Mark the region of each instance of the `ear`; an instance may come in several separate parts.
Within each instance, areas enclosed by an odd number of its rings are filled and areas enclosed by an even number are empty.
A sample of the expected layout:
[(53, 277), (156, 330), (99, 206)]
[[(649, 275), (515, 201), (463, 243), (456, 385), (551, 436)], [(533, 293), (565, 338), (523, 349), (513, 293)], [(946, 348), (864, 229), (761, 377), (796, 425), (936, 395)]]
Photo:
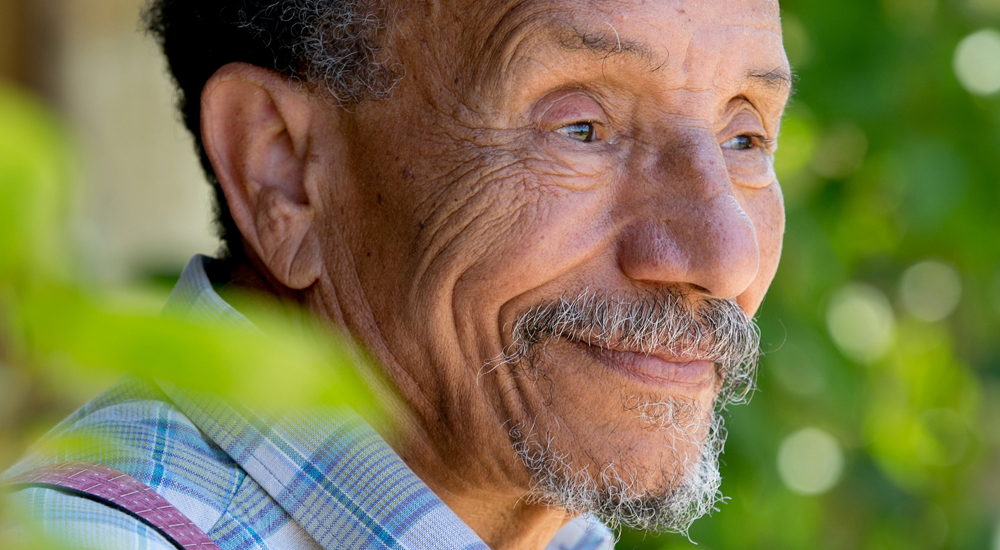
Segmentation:
[(314, 102), (304, 87), (296, 86), (286, 77), (273, 71), (244, 63), (233, 63), (220, 68), (204, 87), (201, 102), (203, 143), (226, 198), (230, 211), (244, 239), (278, 282), (294, 290), (306, 289), (317, 280), (322, 270), (322, 259), (314, 220), (321, 202), (304, 178), (309, 151)]

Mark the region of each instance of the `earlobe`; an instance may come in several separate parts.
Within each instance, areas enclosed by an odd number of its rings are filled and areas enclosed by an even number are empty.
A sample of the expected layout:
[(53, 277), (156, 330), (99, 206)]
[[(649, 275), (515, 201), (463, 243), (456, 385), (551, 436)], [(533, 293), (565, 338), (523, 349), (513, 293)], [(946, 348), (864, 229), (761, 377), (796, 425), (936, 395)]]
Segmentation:
[(277, 189), (270, 187), (262, 189), (258, 204), (255, 219), (259, 249), (257, 253), (268, 267), (274, 277), (293, 290), (299, 290), (311, 286), (319, 276), (320, 260), (312, 226), (314, 214), (308, 206), (291, 202)]
[(306, 288), (315, 282), (322, 270), (314, 223), (321, 204), (304, 178), (308, 167), (312, 102), (307, 92), (295, 87), (280, 73), (237, 62), (220, 69), (205, 86), (202, 97), (202, 135), (206, 150), (226, 197), (228, 206), (245, 242), (278, 282), (294, 290)]

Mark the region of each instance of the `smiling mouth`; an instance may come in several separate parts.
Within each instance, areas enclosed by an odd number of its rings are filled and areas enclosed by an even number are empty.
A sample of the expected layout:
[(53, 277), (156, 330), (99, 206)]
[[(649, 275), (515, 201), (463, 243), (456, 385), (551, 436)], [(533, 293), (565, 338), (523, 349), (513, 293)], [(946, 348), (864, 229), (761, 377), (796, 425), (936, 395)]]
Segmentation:
[(698, 393), (706, 389), (716, 387), (720, 376), (715, 362), (710, 359), (693, 356), (682, 357), (665, 351), (655, 351), (648, 353), (642, 351), (617, 348), (606, 345), (599, 346), (577, 341), (575, 345), (582, 347), (585, 353), (597, 362), (614, 371), (638, 380), (643, 384), (676, 391)]

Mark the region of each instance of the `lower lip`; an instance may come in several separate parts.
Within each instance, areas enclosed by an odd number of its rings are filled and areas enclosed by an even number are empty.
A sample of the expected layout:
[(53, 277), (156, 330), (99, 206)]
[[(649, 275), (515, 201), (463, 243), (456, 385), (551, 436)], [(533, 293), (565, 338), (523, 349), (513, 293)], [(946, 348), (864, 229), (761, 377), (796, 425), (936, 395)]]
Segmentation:
[(701, 360), (688, 362), (670, 362), (657, 357), (640, 353), (618, 351), (605, 349), (580, 343), (591, 357), (611, 369), (636, 378), (646, 384), (693, 391), (697, 391), (714, 386), (716, 371), (714, 362)]

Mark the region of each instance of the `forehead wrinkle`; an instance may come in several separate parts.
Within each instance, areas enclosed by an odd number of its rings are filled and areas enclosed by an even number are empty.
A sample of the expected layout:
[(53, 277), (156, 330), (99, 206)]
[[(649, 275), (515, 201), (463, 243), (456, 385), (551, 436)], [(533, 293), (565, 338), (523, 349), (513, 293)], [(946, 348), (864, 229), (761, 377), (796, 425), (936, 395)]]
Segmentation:
[[(487, 85), (502, 78), (519, 57), (531, 57), (530, 48), (546, 40), (554, 47), (571, 56), (586, 55), (605, 61), (613, 58), (617, 61), (649, 68), (654, 71), (666, 64), (668, 54), (647, 42), (631, 39), (613, 25), (613, 12), (607, 12), (604, 27), (599, 23), (589, 24), (578, 22), (579, 6), (572, 2), (550, 2), (523, 0), (506, 3), (503, 10), (488, 10), (480, 12), (477, 23), (466, 28), (489, 29), (489, 33), (468, 42), (479, 45), (468, 56), (471, 72), (478, 76), (479, 85)], [(590, 8), (603, 12), (598, 2)], [(529, 48), (528, 55), (520, 55)]]
[[(473, 93), (491, 95), (508, 89), (509, 77), (521, 72), (522, 63), (539, 64), (551, 71), (557, 68), (536, 55), (538, 49), (559, 52), (567, 58), (592, 59), (602, 62), (599, 67), (603, 74), (604, 63), (612, 59), (619, 68), (645, 69), (654, 74), (670, 65), (669, 79), (692, 92), (705, 92), (717, 87), (713, 81), (689, 80), (694, 75), (688, 65), (691, 40), (679, 40), (679, 51), (666, 51), (665, 44), (654, 43), (641, 34), (637, 37), (630, 29), (613, 26), (618, 22), (611, 13), (605, 13), (600, 2), (590, 3), (592, 10), (588, 21), (579, 19), (581, 5), (589, 2), (552, 2), (525, 0), (500, 0), (501, 9), (481, 9), (476, 13), (467, 13), (467, 46), (464, 69), (469, 76)], [(758, 89), (764, 95), (777, 96), (778, 86), (790, 89), (791, 77), (784, 63), (775, 68), (768, 63), (743, 68), (729, 75), (722, 87), (733, 91)], [(780, 42), (780, 27), (754, 16), (751, 21), (711, 21), (707, 27), (725, 27), (724, 34), (745, 33), (777, 35)], [(676, 29), (686, 36), (706, 30), (703, 24), (698, 29)], [(595, 11), (606, 16), (597, 18)], [(661, 33), (671, 30), (660, 28)]]
[[(480, 21), (480, 25), (473, 25), (472, 28), (489, 28), (490, 31), (479, 39), (469, 42), (475, 44), (482, 44), (475, 51), (471, 52), (468, 58), (471, 63), (471, 70), (480, 86), (488, 86), (496, 79), (501, 79), (508, 72), (513, 61), (518, 58), (518, 53), (525, 44), (531, 42), (539, 17), (545, 17), (547, 13), (552, 13), (552, 17), (557, 17), (555, 8), (536, 2), (518, 2), (501, 12), (502, 14), (493, 21)], [(491, 15), (498, 12), (487, 12)]]
[[(723, 43), (707, 50), (701, 41), (693, 39), (687, 43), (680, 69), (689, 91), (704, 92), (714, 89), (737, 94), (743, 91), (759, 91), (771, 101), (779, 95), (787, 97), (792, 84), (792, 78), (780, 44), (780, 33), (753, 25), (728, 25), (722, 26), (713, 24), (696, 29), (693, 34), (719, 34)], [(765, 43), (755, 51), (765, 57), (756, 59), (741, 45), (740, 40), (765, 41), (768, 34), (776, 38), (780, 49), (771, 51)], [(727, 59), (738, 62), (726, 64)]]

